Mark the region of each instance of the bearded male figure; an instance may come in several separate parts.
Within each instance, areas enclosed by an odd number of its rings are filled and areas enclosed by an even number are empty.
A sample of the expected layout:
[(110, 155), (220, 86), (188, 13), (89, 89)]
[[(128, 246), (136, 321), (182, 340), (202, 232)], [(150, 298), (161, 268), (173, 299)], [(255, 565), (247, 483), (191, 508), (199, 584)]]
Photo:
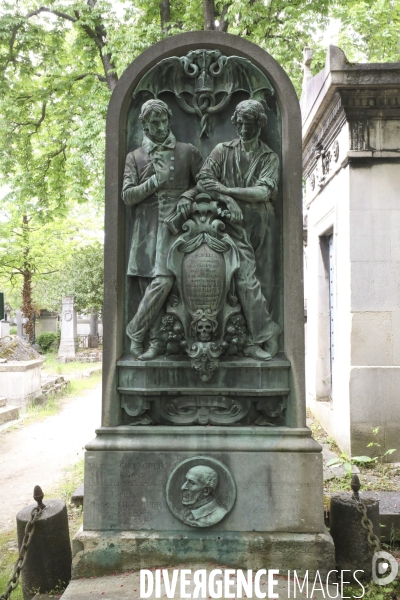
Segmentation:
[(268, 311), (272, 293), (273, 270), (275, 237), (274, 232), (274, 211), (271, 201), (277, 193), (279, 174), (279, 160), (276, 154), (259, 139), (262, 127), (268, 122), (262, 103), (252, 100), (246, 100), (237, 105), (232, 120), (236, 127), (240, 138), (226, 142), (217, 145), (206, 160), (198, 177), (198, 188), (208, 193), (215, 199), (225, 204), (230, 215), (230, 221), (225, 230), (237, 244), (240, 257), (240, 268), (235, 277), (236, 289), (247, 324), (248, 334), (246, 345), (243, 351), (245, 355), (256, 359), (267, 360), (276, 354), (278, 347), (278, 340), (281, 330), (278, 324), (273, 322)]
[[(194, 184), (202, 163), (201, 155), (196, 148), (190, 144), (177, 142), (170, 128), (170, 118), (172, 114), (167, 105), (159, 100), (149, 100), (142, 105), (140, 117), (144, 132), (142, 146), (127, 155), (124, 175), (122, 195), (123, 201), (129, 206), (135, 206), (134, 222), (128, 267), (128, 275), (138, 277), (143, 298), (134, 317), (127, 326), (127, 334), (131, 341), (130, 349), (133, 356), (142, 360), (151, 360), (164, 351), (164, 343), (158, 334), (163, 314), (163, 305), (172, 288), (174, 279), (166, 264), (169, 249), (176, 238), (165, 223), (166, 219), (178, 211), (187, 218), (189, 214), (193, 193), (190, 189)], [(150, 347), (144, 352), (143, 343), (148, 330), (150, 334)]]

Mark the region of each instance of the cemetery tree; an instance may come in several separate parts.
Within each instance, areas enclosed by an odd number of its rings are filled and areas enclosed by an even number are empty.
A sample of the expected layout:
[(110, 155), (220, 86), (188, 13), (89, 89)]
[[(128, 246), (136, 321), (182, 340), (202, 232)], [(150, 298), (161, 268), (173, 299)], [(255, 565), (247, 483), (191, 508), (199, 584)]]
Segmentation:
[(3, 1), (0, 19), (0, 138), (0, 184), (7, 184), (25, 198), (34, 198), (50, 212), (65, 207), (74, 201), (85, 202), (89, 199), (102, 203), (105, 114), (110, 95), (124, 69), (143, 50), (166, 36), (190, 30), (217, 29), (250, 38), (272, 53), (290, 73), (299, 91), (301, 78), (302, 47), (310, 43), (311, 34), (327, 24), (329, 0), (307, 1), (299, 3), (276, 0), (265, 3), (261, 0), (230, 1), (204, 0), (190, 0), (184, 3), (172, 3), (168, 0), (151, 3), (144, 1), (114, 3), (108, 0), (90, 0), (70, 3), (60, 0), (51, 0), (42, 4), (34, 0), (22, 0), (17, 2)]
[(70, 2), (54, 0), (41, 4), (35, 0), (22, 0), (17, 3), (8, 0), (3, 2), (0, 18), (0, 166), (0, 185), (7, 184), (24, 198), (34, 198), (50, 213), (73, 202), (103, 201), (103, 170), (105, 115), (110, 95), (123, 71), (135, 56), (163, 37), (191, 30), (213, 29), (229, 32), (250, 39), (271, 53), (288, 72), (299, 93), (302, 79), (302, 48), (307, 45), (314, 49), (313, 69), (317, 72), (323, 64), (323, 49), (316, 41), (332, 15), (340, 18), (345, 29), (352, 22), (353, 40), (344, 40), (347, 53), (349, 44), (357, 45), (354, 40), (361, 40), (362, 50), (372, 48), (369, 57), (374, 60), (393, 60), (398, 48), (397, 39), (398, 9), (390, 0), (345, 2), (341, 0), (334, 5), (328, 0), (306, 0), (302, 3), (284, 0), (226, 0), (189, 0), (183, 3), (137, 1), (116, 3), (109, 0)]
[(94, 312), (98, 314), (102, 312), (103, 296), (103, 279), (104, 275), (103, 258), (103, 244), (96, 240), (85, 241), (74, 247), (66, 258), (61, 269), (48, 280), (43, 279), (36, 285), (36, 293), (42, 300), (42, 304), (51, 310), (60, 311), (61, 307), (61, 300), (63, 296), (71, 295), (75, 296), (75, 307), (79, 312), (88, 313)]
[(38, 202), (23, 201), (11, 192), (2, 199), (0, 211), (0, 280), (15, 307), (20, 307), (28, 321), (25, 326), (26, 334), (33, 335), (33, 317), (44, 304), (46, 299), (43, 291), (62, 270), (72, 254), (76, 244), (84, 235), (88, 236), (87, 231), (82, 233), (82, 228), (85, 224), (85, 220), (76, 216), (71, 209), (71, 216), (58, 212), (53, 213), (53, 219), (39, 208)]
[(67, 275), (67, 284), (66, 293), (72, 293), (75, 297), (75, 305), (78, 311), (83, 312), (94, 312), (98, 314), (102, 312), (103, 298), (104, 276), (103, 256), (104, 252), (103, 244), (97, 241), (88, 245), (82, 246), (74, 251), (69, 262), (69, 269), (66, 271)]

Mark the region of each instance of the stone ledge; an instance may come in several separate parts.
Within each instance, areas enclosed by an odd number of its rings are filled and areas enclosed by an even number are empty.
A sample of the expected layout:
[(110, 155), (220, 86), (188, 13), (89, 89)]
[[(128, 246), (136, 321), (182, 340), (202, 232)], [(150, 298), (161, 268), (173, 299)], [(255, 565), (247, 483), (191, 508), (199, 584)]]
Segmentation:
[(165, 567), (165, 565), (198, 564), (199, 560), (244, 569), (274, 568), (284, 571), (295, 568), (298, 574), (304, 574), (307, 569), (310, 576), (318, 569), (323, 579), (335, 566), (334, 543), (327, 530), (314, 534), (288, 533), (218, 532), (208, 533), (195, 531), (190, 533), (125, 531), (117, 533), (106, 531), (85, 531), (81, 529), (75, 536), (72, 542), (73, 559), (72, 564), (72, 578), (91, 577), (117, 573), (139, 568)]
[(273, 452), (303, 452), (320, 453), (322, 448), (311, 436), (311, 431), (307, 428), (272, 427), (264, 428), (253, 426), (240, 427), (206, 426), (159, 426), (133, 426), (103, 427), (96, 430), (97, 437), (86, 445), (86, 450), (137, 450), (144, 451), (153, 450), (184, 451), (209, 452), (214, 450), (221, 451), (221, 440), (223, 440), (223, 450), (233, 452), (253, 451), (258, 452), (266, 451)]
[(44, 363), (44, 359), (33, 359), (35, 360), (23, 361), (9, 361), (5, 363), (0, 363), (0, 372), (18, 372), (25, 371), (39, 367)]

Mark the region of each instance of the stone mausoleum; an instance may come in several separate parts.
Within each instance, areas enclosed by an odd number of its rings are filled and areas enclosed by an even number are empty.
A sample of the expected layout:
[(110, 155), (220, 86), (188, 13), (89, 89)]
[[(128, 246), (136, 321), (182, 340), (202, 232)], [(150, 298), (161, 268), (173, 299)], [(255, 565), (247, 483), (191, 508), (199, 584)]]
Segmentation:
[[(310, 52), (305, 52), (305, 79), (301, 101), (303, 136), (303, 171), (306, 182), (306, 193), (304, 205), (307, 230), (305, 293), (307, 300), (307, 356), (306, 360), (307, 402), (325, 429), (336, 439), (339, 446), (351, 455), (372, 454), (366, 445), (373, 440), (380, 443), (382, 453), (391, 448), (398, 450), (388, 458), (393, 461), (400, 460), (400, 246), (400, 63), (368, 64), (350, 64), (340, 48), (330, 46), (324, 70), (312, 78), (310, 70)], [(376, 439), (371, 430), (377, 427), (379, 431)]]
[(301, 156), (301, 117), (298, 99), (288, 76), (267, 52), (240, 37), (211, 31), (186, 33), (166, 39), (141, 54), (123, 73), (111, 97), (107, 119), (106, 156), (105, 280), (102, 425), (86, 447), (84, 525), (73, 541), (73, 576), (78, 577), (161, 565), (208, 561), (245, 568), (275, 568), (326, 573), (334, 566), (334, 544), (324, 525), (321, 447), (312, 438), (306, 423), (305, 410)]

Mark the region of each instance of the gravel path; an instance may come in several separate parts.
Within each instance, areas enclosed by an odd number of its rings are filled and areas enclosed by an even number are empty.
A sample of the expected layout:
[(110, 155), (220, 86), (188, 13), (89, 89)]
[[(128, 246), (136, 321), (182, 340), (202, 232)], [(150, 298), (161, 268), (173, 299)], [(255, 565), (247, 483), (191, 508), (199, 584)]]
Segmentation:
[(70, 399), (66, 398), (59, 413), (40, 422), (22, 426), (16, 430), (6, 431), (0, 435), (0, 532), (7, 531), (15, 528), (15, 517), (18, 511), (25, 506), (33, 503), (33, 489), (36, 484), (41, 486), (46, 496), (46, 491), (60, 483), (64, 475), (63, 470), (67, 467), (75, 464), (83, 455), (83, 446), (95, 437), (95, 429), (100, 425), (101, 413), (101, 383), (94, 388)]

